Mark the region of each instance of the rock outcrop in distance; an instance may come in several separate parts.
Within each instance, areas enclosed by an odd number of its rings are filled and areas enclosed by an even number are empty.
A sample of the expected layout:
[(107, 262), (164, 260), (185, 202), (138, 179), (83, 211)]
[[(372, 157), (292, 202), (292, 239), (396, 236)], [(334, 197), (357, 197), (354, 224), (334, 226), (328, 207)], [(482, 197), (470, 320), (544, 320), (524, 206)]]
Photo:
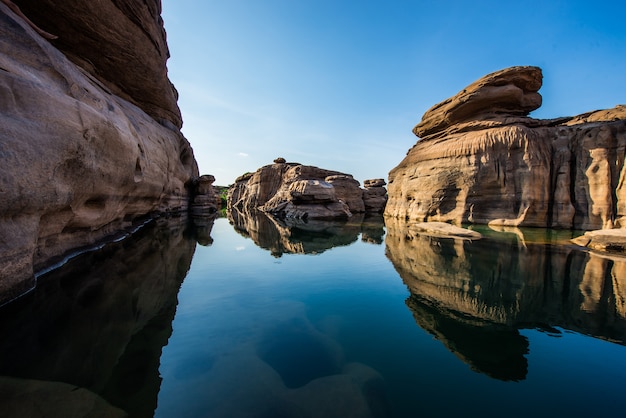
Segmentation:
[(277, 158), (274, 163), (260, 168), (254, 173), (248, 173), (239, 177), (229, 189), (227, 203), (229, 210), (236, 209), (243, 214), (256, 209), (281, 218), (308, 219), (327, 219), (348, 218), (354, 213), (382, 213), (386, 202), (386, 194), (385, 183), (383, 179), (366, 180), (364, 189), (360, 188), (360, 183), (348, 174), (295, 163), (286, 162), (283, 158)]
[(182, 123), (176, 101), (176, 93), (167, 77), (166, 61), (168, 54), (159, 1), (115, 0), (88, 2), (73, 0), (64, 2), (16, 0), (27, 16), (43, 29), (59, 36), (57, 40), (47, 41), (2, 2), (0, 6), (0, 304), (33, 288), (37, 271), (77, 249), (93, 245), (108, 236), (134, 224), (149, 214), (189, 210), (190, 181), (198, 176), (198, 168), (190, 145), (179, 129)]
[(403, 161), (389, 173), (389, 199), (385, 212), (386, 216), (409, 220), (539, 227), (590, 230), (626, 227), (626, 171), (624, 165), (626, 142), (626, 106), (619, 105), (612, 109), (595, 111), (572, 117), (541, 120), (528, 117), (529, 112), (540, 107), (542, 99), (538, 91), (542, 84), (542, 70), (537, 67), (510, 67), (488, 75), (468, 86), (456, 95), (430, 108), (413, 131), (420, 139), (408, 152)]

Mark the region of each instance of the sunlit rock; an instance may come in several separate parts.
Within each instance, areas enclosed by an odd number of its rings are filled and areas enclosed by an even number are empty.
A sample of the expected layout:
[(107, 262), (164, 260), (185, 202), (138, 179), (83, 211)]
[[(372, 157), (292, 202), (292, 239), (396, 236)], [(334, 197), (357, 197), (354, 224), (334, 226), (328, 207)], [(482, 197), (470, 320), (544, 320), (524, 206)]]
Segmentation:
[(325, 178), (325, 181), (332, 185), (340, 199), (347, 205), (351, 213), (361, 213), (366, 211), (364, 200), (363, 189), (360, 188), (359, 182), (350, 175), (333, 175)]
[(420, 138), (404, 159), (389, 175), (389, 199), (385, 211), (386, 216), (419, 221), (434, 221), (512, 226), (525, 226), (591, 230), (624, 227), (626, 182), (622, 182), (626, 144), (626, 107), (621, 105), (611, 109), (592, 112), (575, 117), (541, 120), (528, 117), (528, 113), (540, 106), (541, 69), (535, 67), (512, 67), (483, 77), (457, 94), (428, 110), (414, 131)]
[(244, 212), (258, 209), (282, 218), (315, 219), (326, 219), (347, 218), (356, 213), (381, 211), (380, 204), (368, 206), (365, 199), (364, 192), (359, 186), (359, 182), (350, 175), (338, 172), (300, 164), (283, 162), (284, 159), (276, 159), (274, 164), (261, 167), (254, 173), (247, 173), (239, 177), (229, 189), (228, 196), (228, 208)]

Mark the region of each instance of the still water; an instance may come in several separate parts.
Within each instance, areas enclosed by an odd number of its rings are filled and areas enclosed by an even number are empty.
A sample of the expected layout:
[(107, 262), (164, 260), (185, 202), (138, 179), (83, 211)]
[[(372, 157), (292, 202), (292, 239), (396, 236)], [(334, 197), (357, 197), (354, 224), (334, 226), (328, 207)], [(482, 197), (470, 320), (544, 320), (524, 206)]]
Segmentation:
[(353, 217), (349, 222), (285, 224), (267, 217), (238, 215), (190, 224), (183, 219), (161, 220), (129, 238), (75, 258), (62, 267), (40, 278), (37, 291), (0, 310), (0, 416), (112, 416), (153, 417), (551, 417), (626, 416), (626, 259), (583, 251), (568, 244), (571, 234), (540, 230), (478, 228), (485, 238), (472, 241), (422, 235), (406, 224), (377, 218)]

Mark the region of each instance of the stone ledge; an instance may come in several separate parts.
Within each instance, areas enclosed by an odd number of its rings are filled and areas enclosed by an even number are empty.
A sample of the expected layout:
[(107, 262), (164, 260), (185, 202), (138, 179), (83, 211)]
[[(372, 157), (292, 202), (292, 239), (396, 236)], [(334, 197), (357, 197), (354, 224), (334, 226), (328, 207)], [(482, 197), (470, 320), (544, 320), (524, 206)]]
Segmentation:
[(626, 253), (626, 229), (604, 229), (600, 230), (589, 231), (581, 236), (573, 239), (570, 241), (577, 245), (587, 247), (594, 250), (612, 252)]

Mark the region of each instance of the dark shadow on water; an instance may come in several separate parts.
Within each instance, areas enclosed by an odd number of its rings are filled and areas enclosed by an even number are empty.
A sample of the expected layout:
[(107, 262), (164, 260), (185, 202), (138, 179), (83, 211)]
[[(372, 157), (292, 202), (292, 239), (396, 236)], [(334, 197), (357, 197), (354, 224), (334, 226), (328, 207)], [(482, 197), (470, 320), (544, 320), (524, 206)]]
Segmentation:
[(332, 352), (322, 339), (318, 338), (308, 330), (301, 329), (295, 325), (290, 323), (284, 325), (265, 335), (263, 340), (259, 343), (258, 350), (259, 357), (277, 371), (286, 387), (293, 389), (301, 387), (315, 379), (340, 373), (339, 364)]
[(506, 381), (517, 381), (525, 379), (528, 367), (528, 362), (524, 356), (528, 353), (528, 340), (519, 334), (518, 330), (505, 326), (498, 326), (491, 323), (480, 324), (476, 322), (469, 322), (451, 312), (442, 311), (420, 300), (418, 296), (412, 295), (405, 301), (413, 314), (416, 322), (421, 328), (427, 331), (444, 344), (450, 351), (476, 371), (484, 373), (491, 377)]
[(410, 223), (387, 219), (386, 254), (412, 295), (406, 301), (418, 325), (433, 335), (474, 370), (498, 379), (519, 381), (526, 378), (528, 341), (518, 333), (521, 328), (539, 329), (554, 335), (561, 328), (621, 344), (626, 344), (626, 308), (620, 301), (626, 300), (626, 258), (599, 254), (582, 250), (570, 244), (568, 238), (552, 231), (511, 229), (495, 231), (483, 226), (484, 238), (474, 241), (430, 236), (413, 228)]
[[(100, 250), (80, 255), (61, 267), (42, 276), (34, 292), (0, 309), (0, 376), (9, 376), (24, 381), (62, 382), (87, 389), (134, 417), (153, 417), (161, 382), (159, 368), (161, 352), (172, 332), (171, 324), (176, 311), (178, 290), (189, 269), (196, 245), (195, 236), (202, 236), (205, 244), (212, 224), (207, 220), (199, 233), (186, 218), (159, 219), (122, 241), (109, 244)], [(0, 387), (0, 405), (5, 405), (13, 399), (2, 399), (2, 394), (13, 393), (11, 388)], [(46, 404), (46, 390), (35, 393), (39, 402)]]

